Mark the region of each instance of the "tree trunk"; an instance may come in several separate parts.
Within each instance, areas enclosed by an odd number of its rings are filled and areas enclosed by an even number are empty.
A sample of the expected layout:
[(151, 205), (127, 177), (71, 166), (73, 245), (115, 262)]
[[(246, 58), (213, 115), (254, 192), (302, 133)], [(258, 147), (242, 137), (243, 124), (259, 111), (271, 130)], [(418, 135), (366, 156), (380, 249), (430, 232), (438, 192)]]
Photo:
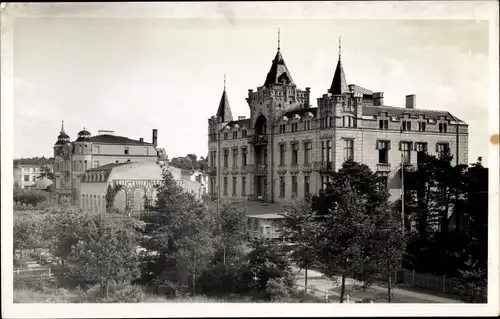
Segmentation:
[(195, 296), (196, 292), (196, 257), (194, 253), (193, 256), (193, 261), (194, 259), (193, 268), (192, 280), (193, 292), (193, 297)]
[(345, 270), (342, 274), (341, 285), (340, 299), (340, 303), (343, 303), (344, 299), (345, 289)]
[(308, 291), (307, 283), (308, 279), (308, 264), (307, 255), (305, 258), (305, 263), (304, 267), (305, 271), (305, 295), (307, 295)]
[(224, 243), (223, 250), (223, 263), (225, 266), (226, 262), (226, 246)]
[(392, 299), (391, 288), (392, 290), (391, 284), (392, 286), (391, 278), (391, 274), (389, 270), (388, 273), (388, 303), (391, 303)]
[(109, 279), (107, 278), (105, 282), (105, 291), (104, 298), (108, 299), (106, 298), (108, 298), (109, 290)]

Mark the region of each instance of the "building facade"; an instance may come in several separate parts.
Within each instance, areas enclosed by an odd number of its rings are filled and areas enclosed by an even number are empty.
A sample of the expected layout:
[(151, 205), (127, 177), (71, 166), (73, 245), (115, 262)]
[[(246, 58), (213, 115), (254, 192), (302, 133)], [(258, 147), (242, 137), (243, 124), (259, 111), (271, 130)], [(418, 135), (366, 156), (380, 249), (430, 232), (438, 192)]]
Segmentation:
[[(154, 205), (157, 199), (157, 192), (155, 187), (162, 182), (162, 169), (156, 161), (140, 161), (138, 162), (112, 163), (90, 169), (84, 172), (78, 189), (80, 201), (77, 207), (90, 212), (104, 212), (106, 209), (106, 196), (109, 186), (114, 187), (118, 184), (119, 188), (113, 202), (113, 206), (119, 213), (127, 213), (131, 215), (135, 215), (144, 211), (147, 205)], [(168, 165), (167, 168), (179, 185), (186, 191), (194, 195), (196, 198), (201, 199), (202, 191), (202, 186), (199, 182), (182, 179), (181, 169)]]
[(77, 189), (79, 189), (81, 178), (86, 170), (110, 164), (123, 163), (135, 161), (151, 161), (156, 162), (161, 154), (165, 154), (163, 149), (157, 149), (157, 130), (153, 128), (152, 143), (145, 142), (143, 138), (135, 140), (120, 136), (115, 135), (113, 131), (99, 131), (97, 136), (92, 136), (90, 132), (85, 129), (79, 132), (76, 141), (70, 141), (70, 137), (65, 133), (63, 124), (57, 140), (54, 146), (54, 157), (55, 161), (54, 166), (55, 191), (59, 196), (61, 204), (74, 204), (79, 206), (79, 198)]
[(15, 166), (13, 170), (14, 176), (14, 187), (18, 188), (27, 189), (31, 189), (37, 187), (37, 182), (41, 176), (42, 172), (43, 174), (46, 169), (52, 170), (52, 165), (48, 165), (20, 164)]
[(279, 47), (263, 85), (254, 90), (249, 90), (246, 100), (250, 110), (250, 117), (233, 118), (225, 87), (216, 115), (208, 119), (209, 175), (209, 191), (214, 197), (219, 192), (221, 198), (232, 200), (252, 200), (259, 199), (269, 202), (282, 202), (294, 196), (301, 199), (306, 193), (314, 194), (324, 187), (329, 180), (328, 172), (337, 171), (346, 160), (352, 160), (368, 165), (372, 170), (382, 176), (393, 200), (401, 194), (401, 168), (410, 169), (416, 167), (419, 151), (434, 154), (450, 150), (456, 164), (468, 163), (468, 125), (447, 111), (418, 109), (415, 95), (407, 95), (405, 107), (385, 106), (383, 92), (376, 92), (347, 82), (340, 55), (329, 90), (317, 99), (317, 107), (310, 106), (310, 88), (300, 89), (295, 85)]

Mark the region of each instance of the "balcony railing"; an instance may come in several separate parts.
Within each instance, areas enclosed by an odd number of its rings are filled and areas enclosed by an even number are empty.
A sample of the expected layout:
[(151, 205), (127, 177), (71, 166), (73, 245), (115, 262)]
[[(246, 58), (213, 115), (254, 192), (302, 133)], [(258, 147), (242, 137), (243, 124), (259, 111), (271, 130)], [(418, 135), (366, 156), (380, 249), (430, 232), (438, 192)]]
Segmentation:
[(377, 166), (377, 172), (390, 172), (391, 166), (390, 164), (386, 163), (378, 163)]
[(324, 172), (328, 172), (333, 171), (333, 162), (326, 162), (317, 161), (319, 162), (314, 162), (312, 166), (314, 170)]
[(299, 165), (297, 164), (291, 164), (290, 167), (290, 171), (293, 172), (298, 172), (299, 170)]
[(268, 139), (267, 135), (257, 134), (258, 135), (254, 135), (247, 139), (249, 144), (258, 145), (265, 145), (268, 143)]
[(259, 174), (267, 173), (267, 165), (265, 164), (256, 164), (254, 167), (254, 173)]

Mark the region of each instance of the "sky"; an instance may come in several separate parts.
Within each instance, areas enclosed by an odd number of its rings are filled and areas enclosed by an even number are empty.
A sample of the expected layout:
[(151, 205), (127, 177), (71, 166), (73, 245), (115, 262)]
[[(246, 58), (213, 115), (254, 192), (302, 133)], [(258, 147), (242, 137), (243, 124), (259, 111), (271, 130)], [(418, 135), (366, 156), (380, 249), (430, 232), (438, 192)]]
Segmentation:
[(405, 95), (416, 94), (416, 108), (448, 111), (469, 124), (469, 161), (473, 162), (481, 155), (487, 164), (488, 153), (489, 59), (488, 22), (469, 20), (411, 20), (247, 19), (95, 18), (41, 17), (16, 19), (13, 32), (14, 112), (14, 157), (51, 156), (63, 119), (66, 132), (75, 140), (78, 131), (85, 128), (95, 135), (99, 129), (112, 130), (118, 135), (151, 141), (151, 129), (158, 128), (158, 145), (166, 149), (169, 158), (191, 153), (206, 157), (208, 120), (217, 110), (223, 89), (225, 73), (227, 77), (227, 92), (234, 117), (251, 115), (245, 100), (248, 91), (262, 85), (277, 49), (277, 31), (280, 27), (282, 55), (298, 88), (311, 87), (311, 104), (316, 107), (316, 99), (326, 93), (332, 79), (338, 57), (338, 38), (342, 37), (342, 60), (348, 83), (362, 86), (376, 92), (384, 91), (384, 104), (404, 107)]

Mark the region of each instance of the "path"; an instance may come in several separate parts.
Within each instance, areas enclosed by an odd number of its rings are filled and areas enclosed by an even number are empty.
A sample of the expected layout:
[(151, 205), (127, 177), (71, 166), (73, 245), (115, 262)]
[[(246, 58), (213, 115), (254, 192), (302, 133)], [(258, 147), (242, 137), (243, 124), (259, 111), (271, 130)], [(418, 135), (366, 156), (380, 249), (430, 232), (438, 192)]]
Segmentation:
[[(316, 291), (323, 293), (327, 291), (329, 295), (333, 295), (339, 297), (340, 285), (340, 275), (337, 279), (337, 283), (333, 280), (322, 278), (322, 273), (314, 270), (308, 270), (308, 287), (312, 287)], [(444, 303), (460, 303), (462, 301), (450, 298), (446, 298), (424, 293), (411, 291), (400, 288), (394, 288), (393, 291), (394, 297), (403, 300), (410, 300), (406, 302), (421, 302)], [(387, 292), (387, 288), (379, 286), (373, 285), (368, 289), (370, 290), (363, 293), (359, 293), (353, 292), (353, 295), (372, 295), (369, 297), (374, 297), (383, 294)], [(300, 287), (304, 287), (304, 283), (305, 271), (303, 270), (299, 271), (299, 267), (292, 266), (292, 270), (296, 277), (296, 282)], [(359, 285), (360, 282), (350, 278), (346, 278), (346, 286), (351, 287), (354, 285)], [(349, 298), (354, 301), (359, 301), (361, 298), (353, 298)]]

